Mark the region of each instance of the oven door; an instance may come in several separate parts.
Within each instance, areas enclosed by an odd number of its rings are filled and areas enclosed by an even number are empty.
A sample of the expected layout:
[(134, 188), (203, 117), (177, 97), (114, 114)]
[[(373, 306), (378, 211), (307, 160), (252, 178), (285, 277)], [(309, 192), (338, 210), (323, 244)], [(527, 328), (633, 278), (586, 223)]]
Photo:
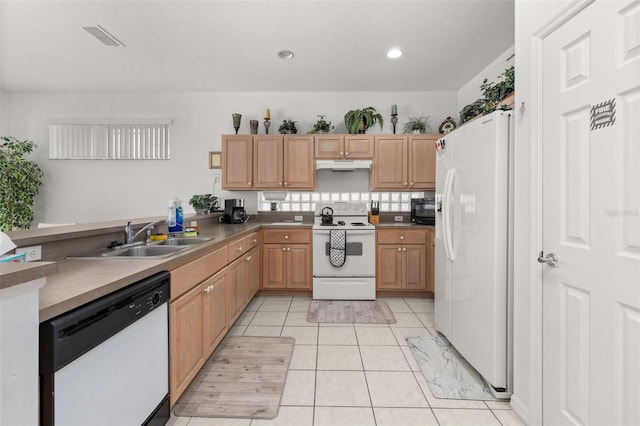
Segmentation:
[(330, 229), (322, 230), (313, 230), (313, 277), (375, 277), (375, 231), (369, 230), (358, 230), (346, 229), (346, 259), (344, 264), (340, 267), (335, 267), (331, 265), (329, 256), (330, 236)]

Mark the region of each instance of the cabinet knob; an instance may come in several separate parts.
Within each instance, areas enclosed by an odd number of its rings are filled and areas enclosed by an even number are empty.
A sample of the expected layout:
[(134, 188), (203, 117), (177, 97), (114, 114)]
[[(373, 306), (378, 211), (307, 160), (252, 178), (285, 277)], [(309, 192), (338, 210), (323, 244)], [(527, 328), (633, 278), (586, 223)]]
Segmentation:
[(246, 259), (246, 261), (250, 261), (252, 257), (250, 256), (249, 255)]
[(284, 186), (287, 186), (288, 184), (288, 182), (284, 182)]
[(349, 154), (349, 152), (345, 152), (345, 156), (348, 156)]
[(288, 240), (289, 236), (287, 235), (285, 235), (284, 238), (286, 240)]
[(252, 183), (250, 182), (248, 182), (248, 186), (251, 186)]
[(410, 181), (409, 186), (413, 186), (414, 184), (415, 183), (411, 182)]
[(404, 186), (408, 186), (408, 182), (404, 182)]
[(339, 155), (343, 156), (341, 155), (344, 155), (344, 152), (341, 151), (340, 150)]
[(283, 252), (287, 250), (286, 249), (284, 246), (282, 249)]
[(282, 182), (278, 182), (278, 185), (281, 186), (284, 184)]
[(398, 252), (402, 251), (402, 248), (401, 247), (398, 247), (397, 251), (400, 251)]
[(255, 239), (252, 239), (252, 241), (253, 243), (257, 243), (257, 239), (253, 238)]
[(402, 234), (400, 237), (400, 240), (404, 240), (404, 236)]
[(405, 252), (408, 250), (405, 248), (404, 247), (402, 251)]
[(238, 247), (237, 250), (237, 251), (241, 251), (244, 249), (242, 247)]
[(291, 251), (291, 248), (287, 248), (287, 251)]

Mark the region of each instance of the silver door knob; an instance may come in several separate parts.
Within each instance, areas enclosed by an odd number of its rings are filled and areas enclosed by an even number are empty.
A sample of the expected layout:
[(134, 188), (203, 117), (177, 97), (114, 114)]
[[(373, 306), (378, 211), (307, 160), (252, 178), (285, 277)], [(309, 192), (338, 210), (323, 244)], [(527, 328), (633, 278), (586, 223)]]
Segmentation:
[(537, 259), (538, 263), (544, 263), (549, 265), (550, 266), (554, 267), (558, 267), (558, 260), (557, 256), (553, 253), (548, 253), (545, 258), (544, 256), (543, 258), (543, 251), (540, 251), (539, 255)]

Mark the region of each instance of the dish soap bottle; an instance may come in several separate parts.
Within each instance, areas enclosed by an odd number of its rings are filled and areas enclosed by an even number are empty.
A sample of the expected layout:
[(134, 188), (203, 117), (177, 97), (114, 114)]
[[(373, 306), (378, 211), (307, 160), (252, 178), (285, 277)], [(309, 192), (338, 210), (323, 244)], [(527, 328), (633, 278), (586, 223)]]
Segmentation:
[(183, 231), (183, 213), (182, 202), (177, 198), (173, 199), (175, 200), (170, 200), (168, 206), (168, 221), (167, 219), (169, 233), (178, 233)]

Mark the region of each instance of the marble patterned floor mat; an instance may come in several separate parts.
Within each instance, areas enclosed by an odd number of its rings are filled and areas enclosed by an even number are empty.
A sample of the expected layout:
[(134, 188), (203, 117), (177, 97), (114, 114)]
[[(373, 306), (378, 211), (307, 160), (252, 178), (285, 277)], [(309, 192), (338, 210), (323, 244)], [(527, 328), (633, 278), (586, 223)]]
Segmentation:
[(331, 300), (313, 300), (310, 305), (307, 316), (306, 321), (316, 323), (346, 323), (369, 324), (396, 324), (396, 319), (386, 302), (382, 301)]
[(174, 407), (174, 415), (184, 417), (219, 417), (273, 419), (277, 416), (295, 341), (293, 337), (253, 337), (233, 336), (225, 339), (210, 358), (176, 403)]
[(407, 337), (406, 341), (435, 398), (454, 399), (487, 400), (497, 400), (492, 394), (489, 387), (476, 370), (446, 341), (439, 337)]

